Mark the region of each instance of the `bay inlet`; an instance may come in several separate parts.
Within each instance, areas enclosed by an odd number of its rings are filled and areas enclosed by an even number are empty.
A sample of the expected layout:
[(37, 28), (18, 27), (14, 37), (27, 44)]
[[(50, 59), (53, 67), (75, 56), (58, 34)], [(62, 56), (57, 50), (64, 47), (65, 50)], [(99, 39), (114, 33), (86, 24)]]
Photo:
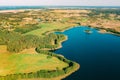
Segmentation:
[[(98, 30), (84, 26), (82, 26), (78, 27), (72, 28), (63, 32), (55, 32), (58, 34), (66, 34), (64, 35), (68, 36), (68, 40), (62, 43), (62, 48), (59, 49), (55, 51), (55, 53), (64, 55), (66, 58), (74, 61), (80, 64), (80, 69), (71, 75), (64, 79), (62, 80), (120, 80), (119, 74), (120, 70), (119, 68), (120, 66), (120, 37), (118, 36), (112, 35), (114, 34), (102, 33), (102, 34), (98, 32)], [(89, 30), (93, 32), (89, 34), (85, 32), (85, 30)]]

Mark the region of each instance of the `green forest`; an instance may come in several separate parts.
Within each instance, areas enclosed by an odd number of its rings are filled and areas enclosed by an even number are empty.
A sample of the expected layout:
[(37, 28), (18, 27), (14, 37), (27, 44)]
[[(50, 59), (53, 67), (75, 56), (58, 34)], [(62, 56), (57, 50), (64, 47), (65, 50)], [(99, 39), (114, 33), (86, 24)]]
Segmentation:
[(57, 48), (58, 46), (59, 41), (63, 40), (65, 39), (65, 35), (61, 34), (56, 34), (52, 33), (44, 37), (42, 37), (34, 35), (23, 35), (17, 32), (12, 31), (8, 31), (5, 30), (1, 31), (0, 30), (0, 35), (1, 33), (0, 38), (0, 44), (3, 45), (7, 45), (7, 50), (11, 52), (16, 52), (16, 53), (21, 51), (25, 49), (34, 48), (52, 48), (50, 49), (54, 48)]

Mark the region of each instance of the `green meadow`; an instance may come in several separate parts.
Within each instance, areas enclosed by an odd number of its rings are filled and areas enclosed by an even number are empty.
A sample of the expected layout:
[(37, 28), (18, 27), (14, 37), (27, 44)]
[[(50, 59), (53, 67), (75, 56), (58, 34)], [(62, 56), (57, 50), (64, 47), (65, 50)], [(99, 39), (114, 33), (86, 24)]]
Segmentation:
[[(68, 64), (62, 61), (55, 57), (53, 57), (49, 58), (48, 55), (44, 54), (36, 54), (35, 50), (34, 52), (31, 53), (33, 54), (25, 54), (25, 52), (24, 51), (18, 54), (15, 54), (11, 53), (13, 54), (7, 53), (5, 55), (5, 51), (4, 47), (5, 48), (4, 46), (0, 46), (0, 51), (3, 50), (4, 50), (4, 54), (2, 53), (0, 53), (0, 76), (5, 76), (9, 74), (13, 74), (17, 73), (15, 74), (22, 73), (26, 73), (35, 72), (39, 70), (56, 70), (58, 68), (62, 70), (63, 68), (68, 66)], [(31, 49), (27, 49), (29, 50)], [(27, 50), (25, 51), (27, 52)], [(28, 51), (29, 52), (31, 51)]]
[(39, 29), (33, 30), (27, 33), (24, 34), (26, 35), (30, 35), (30, 34), (34, 35), (41, 36), (45, 35), (45, 33), (49, 33), (49, 32), (53, 31), (57, 30), (55, 31), (61, 30), (65, 30), (63, 29), (67, 28), (71, 26), (75, 26), (75, 24), (63, 23), (58, 22), (56, 23), (52, 22), (54, 23), (42, 23), (38, 25), (38, 26), (42, 27)]

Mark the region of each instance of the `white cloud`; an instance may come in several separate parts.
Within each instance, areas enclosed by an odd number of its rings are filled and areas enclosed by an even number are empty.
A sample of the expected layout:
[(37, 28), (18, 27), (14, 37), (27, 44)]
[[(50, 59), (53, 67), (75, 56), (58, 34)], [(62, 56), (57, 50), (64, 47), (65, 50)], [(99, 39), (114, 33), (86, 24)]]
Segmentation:
[(4, 5), (73, 5), (84, 6), (82, 5), (89, 6), (94, 6), (98, 5), (101, 6), (99, 5), (106, 6), (120, 6), (120, 0), (0, 0), (0, 4), (1, 6)]

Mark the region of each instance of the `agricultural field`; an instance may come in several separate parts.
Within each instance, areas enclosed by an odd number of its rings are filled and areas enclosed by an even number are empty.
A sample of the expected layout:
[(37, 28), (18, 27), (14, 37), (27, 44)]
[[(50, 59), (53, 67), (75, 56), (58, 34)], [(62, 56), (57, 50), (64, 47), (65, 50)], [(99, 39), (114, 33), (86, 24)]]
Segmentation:
[[(0, 76), (5, 76), (10, 74), (27, 73), (34, 72), (40, 70), (56, 70), (57, 68), (61, 69), (68, 66), (68, 64), (61, 61), (57, 58), (55, 57), (50, 57), (49, 59), (48, 55), (42, 54), (21, 54), (23, 53), (17, 54), (15, 54), (11, 53), (13, 54), (7, 53), (6, 55), (3, 51), (3, 53), (0, 53)], [(0, 51), (4, 49), (0, 48)], [(28, 51), (29, 53), (29, 50)]]

